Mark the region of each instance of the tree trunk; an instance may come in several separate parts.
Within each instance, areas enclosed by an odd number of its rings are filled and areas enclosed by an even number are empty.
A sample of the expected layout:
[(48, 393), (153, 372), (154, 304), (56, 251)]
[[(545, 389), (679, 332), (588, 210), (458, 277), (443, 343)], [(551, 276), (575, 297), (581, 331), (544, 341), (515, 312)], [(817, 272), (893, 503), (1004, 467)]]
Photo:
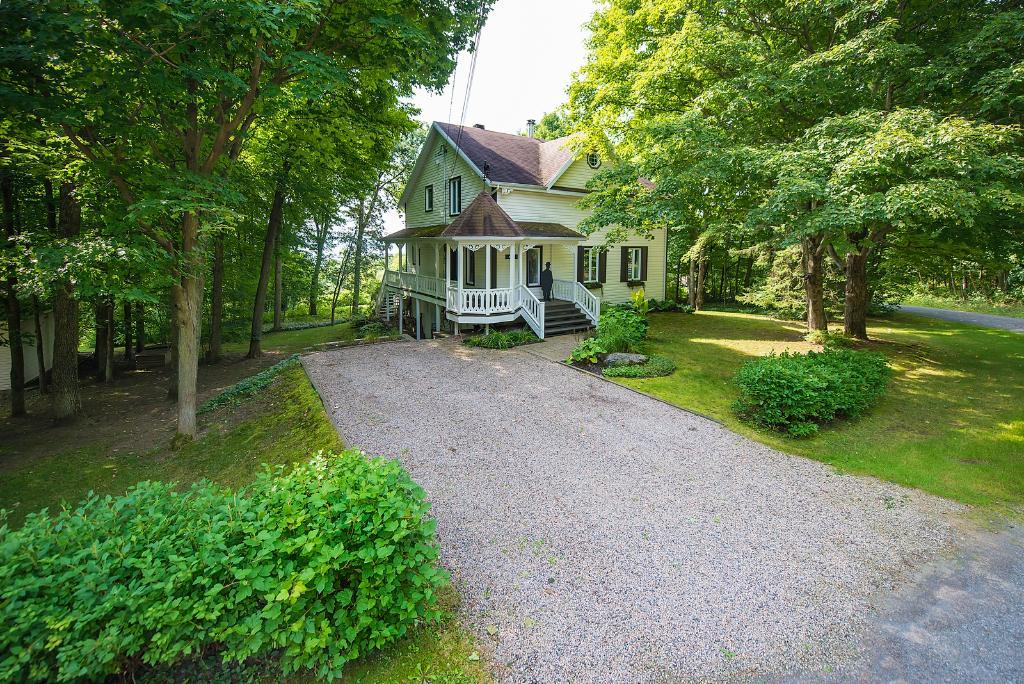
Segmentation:
[(339, 273), (333, 293), (332, 297), (331, 316), (331, 324), (335, 322), (336, 309), (341, 289), (344, 281), (345, 275), (352, 252), (352, 249), (347, 249), (342, 263), (339, 269)]
[(93, 356), (96, 366), (95, 377), (98, 382), (103, 382), (105, 379), (105, 366), (108, 331), (106, 321), (105, 299), (100, 299), (94, 306), (95, 340)]
[[(17, 279), (14, 263), (8, 265), (6, 277), (6, 302), (8, 337), (11, 361), (10, 379), (11, 387), (11, 415), (15, 417), (25, 415), (25, 373), (23, 340), (22, 336), (20, 303), (16, 293)], [(17, 231), (15, 223), (14, 190), (13, 173), (9, 170), (4, 170), (0, 179), (0, 193), (2, 197), (3, 221), (7, 241), (6, 248), (13, 253), (15, 249)]]
[(824, 255), (825, 241), (821, 235), (802, 238), (801, 242), (804, 273), (804, 281), (807, 309), (807, 327), (809, 331), (827, 330), (827, 322), (824, 305)]
[(745, 291), (749, 289), (751, 285), (752, 281), (752, 270), (754, 265), (755, 259), (754, 257), (750, 257), (748, 261), (746, 271), (744, 276), (743, 285)]
[(135, 331), (134, 340), (136, 353), (143, 352), (145, 345), (145, 311), (143, 303), (140, 301), (135, 303), (135, 312), (134, 317)]
[(263, 321), (263, 313), (265, 309), (267, 289), (274, 255), (274, 249), (283, 218), (283, 206), (285, 198), (283, 186), (280, 182), (274, 194), (267, 228), (259, 278), (254, 302), (249, 350), (246, 358), (258, 358), (262, 356), (261, 344)]
[(112, 296), (106, 302), (104, 307), (105, 325), (107, 331), (103, 362), (103, 376), (102, 378), (105, 383), (112, 383), (114, 379), (114, 358), (115, 336), (114, 301)]
[[(56, 420), (65, 420), (78, 414), (81, 408), (79, 393), (78, 357), (79, 333), (79, 305), (74, 296), (73, 286), (68, 276), (64, 276), (56, 284), (53, 309), (54, 321), (54, 340), (52, 370), (51, 416)], [(60, 219), (56, 234), (62, 238), (73, 238), (79, 236), (81, 221), (81, 209), (74, 192), (73, 184), (65, 181), (60, 188)]]
[(355, 238), (355, 254), (353, 266), (353, 291), (351, 309), (351, 317), (357, 316), (359, 312), (359, 302), (363, 268), (364, 238), (366, 223), (366, 215), (364, 202), (361, 201), (357, 216), (357, 230)]
[(678, 304), (680, 300), (682, 272), (683, 262), (681, 255), (677, 261), (676, 268), (675, 291), (675, 300)]
[(867, 303), (867, 286), (866, 265), (870, 250), (862, 249), (847, 254), (845, 268), (846, 274), (844, 312), (844, 333), (848, 336), (863, 340), (868, 340), (866, 329)]
[(198, 237), (199, 222), (197, 214), (189, 213), (184, 216), (181, 229), (182, 239), (182, 269), (180, 279), (171, 289), (174, 303), (174, 328), (177, 332), (177, 398), (178, 418), (177, 433), (178, 437), (193, 438), (197, 435), (197, 386), (203, 290), (204, 286), (199, 262)]
[(212, 279), (211, 296), (210, 342), (207, 359), (209, 363), (215, 363), (221, 359), (222, 333), (223, 297), (224, 262), (224, 240), (223, 235), (218, 235), (214, 244), (214, 258)]
[(283, 294), (282, 290), (283, 282), (283, 271), (282, 258), (280, 252), (280, 232), (278, 235), (278, 247), (275, 251), (274, 272), (274, 290), (273, 313), (273, 322), (272, 329), (279, 332), (282, 328), (283, 311), (282, 313), (283, 299)]
[(126, 299), (123, 303), (123, 317), (124, 339), (125, 343), (123, 357), (125, 361), (134, 362), (135, 356), (135, 349), (133, 339), (132, 303)]
[(320, 291), (320, 275), (322, 267), (323, 255), (327, 238), (328, 232), (329, 221), (325, 221), (322, 227), (314, 218), (314, 223), (317, 233), (317, 250), (311, 280), (309, 298), (309, 315), (313, 317), (317, 315), (318, 302)]
[(32, 295), (35, 330), (35, 348), (38, 372), (38, 384), (40, 393), (46, 395), (49, 391), (45, 362), (45, 352), (41, 313), (41, 305), (37, 295)]
[(697, 273), (697, 280), (694, 297), (694, 307), (696, 311), (701, 311), (704, 307), (705, 284), (707, 273), (707, 261), (705, 258), (703, 249), (698, 256)]
[(696, 284), (697, 262), (695, 258), (691, 257), (689, 260), (689, 266), (687, 286), (687, 293), (688, 297), (687, 302), (690, 307), (695, 307), (696, 299)]

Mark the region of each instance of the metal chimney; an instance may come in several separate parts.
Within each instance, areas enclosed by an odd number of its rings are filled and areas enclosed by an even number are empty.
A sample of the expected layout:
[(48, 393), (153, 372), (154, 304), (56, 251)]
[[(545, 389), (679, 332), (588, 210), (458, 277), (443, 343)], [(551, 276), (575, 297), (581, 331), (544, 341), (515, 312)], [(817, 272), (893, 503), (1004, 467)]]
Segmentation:
[(527, 129), (528, 137), (533, 138), (535, 137), (536, 119), (527, 119)]

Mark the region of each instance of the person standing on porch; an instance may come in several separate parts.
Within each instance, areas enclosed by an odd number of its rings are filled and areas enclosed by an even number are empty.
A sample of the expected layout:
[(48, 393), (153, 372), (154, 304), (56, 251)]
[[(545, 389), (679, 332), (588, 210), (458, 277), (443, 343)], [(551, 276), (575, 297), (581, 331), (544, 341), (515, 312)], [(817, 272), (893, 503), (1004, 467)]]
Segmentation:
[(545, 267), (540, 276), (540, 284), (542, 289), (544, 301), (550, 301), (553, 284), (553, 274), (551, 270), (551, 262), (546, 262)]

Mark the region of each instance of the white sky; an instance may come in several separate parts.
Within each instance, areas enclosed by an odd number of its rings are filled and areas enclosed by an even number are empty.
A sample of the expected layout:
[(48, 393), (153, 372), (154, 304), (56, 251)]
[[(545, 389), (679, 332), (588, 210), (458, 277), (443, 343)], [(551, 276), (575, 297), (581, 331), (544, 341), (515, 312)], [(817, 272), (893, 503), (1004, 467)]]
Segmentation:
[[(488, 17), (482, 32), (470, 97), (464, 120), (465, 125), (483, 124), (489, 129), (513, 133), (525, 129), (527, 119), (538, 119), (564, 102), (572, 73), (584, 64), (586, 34), (583, 24), (589, 20), (595, 9), (595, 0), (498, 0)], [(442, 94), (418, 93), (413, 102), (422, 112), (420, 118), (426, 122), (436, 121), (459, 122), (472, 55), (463, 52), (453, 79)]]
[[(571, 75), (584, 64), (586, 32), (583, 24), (589, 20), (595, 9), (595, 0), (498, 0), (490, 13), (482, 31), (470, 96), (464, 119), (465, 125), (483, 124), (487, 129), (513, 133), (525, 130), (527, 118), (537, 119), (566, 101)], [(460, 123), (471, 59), (470, 53), (462, 53), (455, 73), (443, 93), (418, 92), (411, 102), (422, 111), (419, 118), (425, 122), (440, 121)], [(385, 219), (385, 232), (390, 233), (403, 227), (403, 220), (398, 212), (390, 212)]]

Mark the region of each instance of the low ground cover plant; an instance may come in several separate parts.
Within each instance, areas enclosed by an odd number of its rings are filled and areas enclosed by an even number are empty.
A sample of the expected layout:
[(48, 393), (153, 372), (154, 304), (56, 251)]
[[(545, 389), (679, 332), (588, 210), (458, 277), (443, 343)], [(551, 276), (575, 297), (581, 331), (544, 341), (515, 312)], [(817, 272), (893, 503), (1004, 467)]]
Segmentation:
[(639, 378), (661, 377), (670, 375), (675, 371), (677, 366), (672, 360), (660, 355), (651, 355), (646, 362), (639, 364), (608, 366), (602, 370), (602, 374), (606, 377)]
[(294, 354), (268, 368), (235, 384), (209, 399), (200, 406), (198, 414), (204, 414), (226, 405), (236, 405), (260, 392), (268, 386), (276, 376), (289, 367), (299, 362), (298, 354)]
[(447, 582), (447, 575), (437, 565), (438, 549), (424, 494), (395, 460), (369, 459), (352, 449), (338, 455), (321, 454), (289, 471), (267, 472), (237, 493), (204, 481), (181, 493), (168, 484), (144, 481), (119, 497), (90, 496), (72, 511), (30, 514), (21, 528), (13, 530), (0, 521), (0, 682), (98, 680), (113, 676), (131, 679), (142, 669), (173, 668), (199, 656), (214, 654), (227, 664), (270, 657), (287, 673), (308, 668), (321, 678), (338, 678), (345, 663), (401, 637), (417, 622), (438, 618), (435, 592)]
[(743, 363), (734, 379), (741, 393), (733, 407), (740, 417), (758, 426), (790, 433), (794, 436), (807, 436), (815, 433), (821, 425), (842, 417), (853, 417), (862, 413), (876, 401), (885, 390), (890, 374), (886, 358), (880, 353), (826, 347), (823, 352), (773, 354)]
[(539, 342), (539, 338), (531, 331), (525, 330), (514, 330), (510, 331), (493, 331), (487, 334), (474, 335), (466, 337), (462, 343), (468, 346), (495, 349), (507, 349), (523, 345)]
[(827, 330), (816, 330), (808, 333), (804, 338), (807, 342), (820, 345), (827, 348), (851, 348), (854, 344), (854, 340), (840, 332), (835, 332)]

